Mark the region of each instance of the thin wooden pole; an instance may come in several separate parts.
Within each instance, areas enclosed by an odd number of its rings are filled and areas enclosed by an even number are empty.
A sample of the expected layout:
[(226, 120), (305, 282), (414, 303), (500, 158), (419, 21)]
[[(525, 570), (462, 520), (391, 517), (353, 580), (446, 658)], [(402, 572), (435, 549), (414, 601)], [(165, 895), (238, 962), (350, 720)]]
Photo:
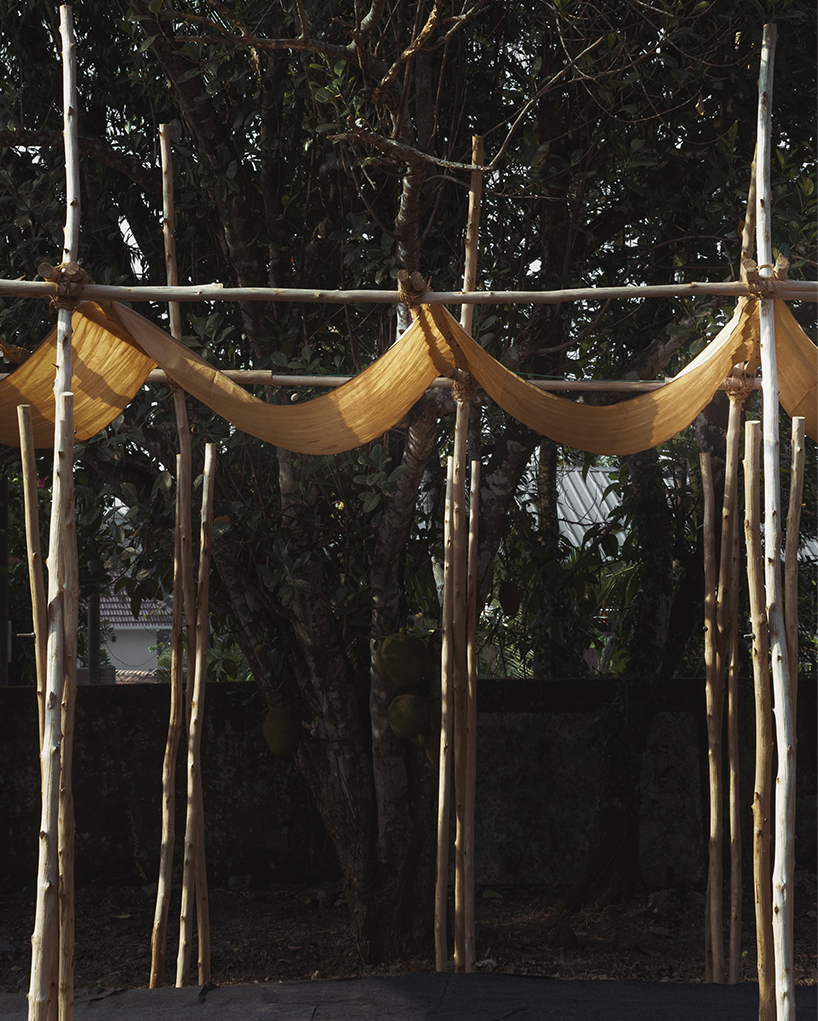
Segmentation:
[(718, 672), (718, 643), (716, 613), (716, 569), (714, 528), (715, 502), (710, 457), (709, 453), (700, 453), (704, 503), (703, 537), (705, 586), (704, 605), (705, 629), (706, 706), (708, 742), (708, 767), (710, 802), (705, 940), (706, 953), (705, 968), (705, 981), (719, 983), (724, 981), (724, 957), (722, 887), (723, 882), (722, 865), (723, 826), (722, 819), (722, 775), (721, 760), (722, 738), (723, 675)]
[[(175, 841), (175, 786), (176, 762), (183, 721), (183, 693), (182, 689), (184, 613), (181, 554), (181, 529), (177, 526), (181, 516), (180, 504), (182, 497), (181, 487), (176, 483), (176, 521), (174, 548), (174, 583), (173, 590), (169, 721), (163, 765), (162, 788), (162, 830), (160, 850), (160, 863), (152, 938), (152, 949), (150, 987), (155, 988), (163, 984), (165, 967), (167, 924), (172, 881), (173, 858)], [(177, 455), (177, 481), (180, 474), (181, 455)]]
[(727, 663), (727, 729), (728, 751), (728, 802), (730, 857), (730, 915), (729, 922), (728, 983), (733, 984), (741, 982), (741, 940), (743, 888), (742, 881), (742, 860), (738, 702), (739, 656), (738, 633), (739, 582), (740, 564), (740, 542), (738, 524), (738, 508), (736, 504), (732, 532), (732, 556), (730, 582)]
[[(81, 291), (82, 300), (140, 302), (262, 301), (307, 304), (396, 304), (401, 299), (396, 291), (370, 289), (348, 290), (246, 287), (228, 288), (218, 284), (183, 285), (171, 288), (164, 286), (148, 286), (132, 287), (116, 285), (84, 284)], [(601, 301), (617, 299), (714, 296), (755, 297), (755, 292), (743, 281), (717, 282), (702, 281), (689, 283), (574, 288), (544, 291), (427, 291), (422, 300), (427, 304), (558, 304), (575, 301)], [(42, 281), (0, 279), (0, 296), (55, 297), (55, 285)], [(775, 296), (787, 300), (818, 301), (818, 285), (812, 281), (786, 280), (774, 282)]]
[(477, 580), (479, 545), (478, 537), (479, 510), (480, 461), (471, 460), (469, 521), (467, 601), (467, 701), (465, 742), (466, 750), (466, 761), (464, 823), (464, 859), (465, 881), (464, 912), (465, 947), (465, 972), (474, 972), (476, 967), (474, 864), (474, 826), (476, 795), (476, 734), (477, 726), (476, 705), (477, 683)]
[[(53, 999), (58, 997), (60, 1021), (71, 1021), (73, 1014), (73, 807), (71, 792), (71, 752), (76, 675), (77, 569), (76, 534), (74, 520), (73, 447), (72, 342), (71, 303), (63, 300), (58, 303), (55, 397), (56, 413), (49, 553), (47, 676), (41, 759), (42, 804), (34, 935), (32, 939), (32, 966), (29, 999), (29, 1019), (43, 1021), (53, 1014)], [(66, 179), (66, 215), (62, 261), (77, 260), (80, 214), (75, 42), (71, 7), (60, 7), (60, 30), (62, 42), (64, 132)]]
[[(171, 645), (171, 696), (163, 775), (162, 837), (160, 855), (160, 869), (152, 939), (151, 988), (163, 984), (166, 949), (167, 920), (172, 884), (173, 857), (175, 838), (175, 783), (177, 751), (184, 720), (181, 692), (185, 642), (187, 636), (187, 684), (188, 702), (192, 696), (195, 672), (195, 609), (191, 533), (191, 454), (190, 433), (184, 391), (171, 382), (177, 425), (177, 434), (180, 452), (176, 459), (177, 480), (174, 554), (174, 578)], [(163, 231), (168, 284), (177, 283), (173, 189), (173, 168), (168, 125), (162, 124), (160, 130), (163, 188)], [(180, 309), (177, 302), (169, 304), (170, 333), (177, 341), (182, 338)], [(201, 925), (202, 911), (198, 910), (197, 920)]]
[(28, 567), (34, 633), (39, 735), (39, 745), (42, 752), (46, 676), (47, 634), (46, 602), (39, 528), (38, 491), (34, 450), (33, 424), (30, 405), (20, 405), (17, 410), (20, 441)]
[(464, 819), (466, 788), (466, 750), (465, 746), (467, 669), (466, 662), (466, 585), (467, 547), (465, 529), (465, 470), (468, 433), (468, 401), (458, 401), (453, 457), (452, 526), (452, 644), (454, 703), (454, 757), (456, 834), (455, 839), (455, 884), (454, 951), (455, 971), (465, 971), (465, 933), (464, 914), (465, 900)]
[(741, 901), (741, 838), (739, 812), (739, 767), (737, 698), (738, 694), (738, 619), (739, 535), (738, 493), (739, 453), (743, 404), (752, 389), (746, 383), (744, 364), (737, 364), (726, 383), (729, 405), (728, 427), (726, 441), (725, 471), (719, 576), (716, 610), (718, 639), (716, 669), (722, 685), (726, 663), (727, 671), (728, 802), (730, 853), (730, 922), (729, 927), (728, 982), (738, 982), (740, 973)]
[[(605, 380), (527, 379), (527, 383), (544, 391), (567, 392), (614, 392), (631, 393), (652, 392), (663, 388), (673, 381), (675, 377), (668, 376), (661, 380)], [(320, 387), (335, 388), (343, 385), (356, 377), (345, 375), (340, 376), (306, 375), (279, 375), (266, 370), (226, 370), (220, 370), (223, 376), (245, 385), (256, 385), (298, 387)], [(154, 369), (148, 375), (145, 382), (149, 384), (172, 385), (172, 381), (162, 369)], [(429, 388), (453, 388), (455, 380), (450, 377), (438, 377), (429, 384)], [(753, 388), (761, 390), (761, 379), (754, 379), (749, 381)], [(723, 382), (718, 388), (723, 391), (726, 387)]]
[(793, 692), (793, 726), (794, 730), (797, 704), (798, 658), (798, 556), (801, 510), (803, 495), (805, 460), (805, 418), (797, 417), (792, 419), (790, 489), (786, 531), (785, 566), (785, 605), (787, 645), (790, 675)]
[(435, 956), (437, 972), (446, 972), (448, 955), (447, 916), (451, 782), (451, 754), (453, 713), (452, 680), (452, 594), (453, 575), (451, 569), (452, 551), (451, 513), (453, 480), (453, 457), (447, 458), (447, 477), (444, 519), (444, 577), (442, 615), (443, 629), (441, 652), (441, 718), (439, 760), (436, 879), (435, 900)]
[[(467, 723), (469, 711), (468, 698), (467, 637), (467, 565), (468, 551), (465, 514), (465, 482), (470, 405), (470, 393), (467, 382), (453, 390), (457, 403), (453, 455), (454, 459), (452, 512), (454, 585), (453, 589), (454, 731), (454, 762), (456, 807), (454, 957), (456, 972), (467, 971), (466, 904), (468, 900), (465, 847), (465, 813), (468, 779)], [(469, 199), (464, 270), (464, 291), (473, 290), (476, 280), (477, 254), (482, 176), (481, 171), (472, 171)], [(473, 312), (472, 305), (464, 304), (461, 309), (461, 324), (467, 332), (471, 332)], [(473, 136), (474, 164), (483, 164), (483, 141), (480, 136)]]
[[(773, 927), (775, 950), (777, 1021), (791, 1021), (795, 1016), (793, 961), (793, 908), (795, 792), (795, 746), (793, 692), (791, 685), (783, 609), (783, 589), (780, 557), (781, 543), (778, 412), (779, 404), (775, 341), (774, 302), (770, 297), (759, 301), (759, 333), (762, 371), (763, 423), (765, 582), (773, 682), (777, 756), (778, 760), (775, 807), (775, 848), (773, 874)], [(771, 139), (771, 112), (776, 25), (768, 24), (764, 28), (759, 79), (756, 243), (760, 278), (764, 281), (772, 277), (773, 261), (771, 234), (772, 189), (770, 175)]]
[[(190, 918), (194, 885), (203, 895), (202, 899), (197, 893), (197, 908), (203, 903), (207, 905), (206, 888), (202, 890), (205, 874), (205, 852), (200, 819), (202, 812), (200, 746), (204, 704), (207, 664), (208, 603), (215, 465), (215, 444), (207, 444), (205, 450), (200, 541), (195, 681), (191, 700), (188, 734), (188, 772), (184, 870), (180, 919), (180, 932), (176, 982), (177, 987), (187, 985), (190, 960)], [(199, 941), (199, 976), (201, 982), (208, 981), (210, 969), (209, 948), (209, 928), (207, 916), (202, 920), (200, 911)], [(203, 934), (207, 943), (202, 946)]]
[(774, 952), (772, 928), (772, 893), (770, 863), (770, 820), (773, 746), (770, 687), (768, 630), (764, 594), (764, 572), (760, 530), (760, 501), (759, 497), (761, 422), (754, 421), (745, 423), (745, 533), (748, 583), (753, 643), (752, 649), (755, 705), (755, 770), (753, 804), (753, 864), (757, 967), (759, 990), (759, 1021), (776, 1021)]

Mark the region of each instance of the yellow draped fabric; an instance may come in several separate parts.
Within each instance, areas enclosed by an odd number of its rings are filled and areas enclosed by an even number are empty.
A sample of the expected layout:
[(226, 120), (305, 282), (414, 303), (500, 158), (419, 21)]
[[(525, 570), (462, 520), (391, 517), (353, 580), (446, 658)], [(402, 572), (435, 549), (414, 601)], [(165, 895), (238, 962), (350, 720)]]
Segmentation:
[(813, 439), (818, 439), (818, 347), (812, 343), (795, 319), (786, 301), (775, 301), (775, 326), (779, 400), (790, 417), (804, 416), (805, 420), (805, 433)]
[(507, 369), (485, 352), (441, 306), (428, 307), (427, 311), (445, 337), (462, 350), (470, 370), (491, 398), (510, 414), (536, 431), (559, 443), (596, 454), (624, 455), (654, 447), (666, 441), (688, 425), (711, 400), (715, 391), (729, 374), (733, 365), (752, 358), (754, 342), (753, 320), (740, 303), (732, 319), (682, 373), (662, 388), (609, 406), (594, 406), (576, 403), (540, 390)]
[[(82, 303), (72, 317), (76, 439), (85, 440), (109, 424), (133, 398), (156, 363), (172, 380), (242, 431), (299, 453), (329, 454), (347, 450), (376, 438), (400, 421), (437, 375), (452, 375), (455, 366), (467, 370), (502, 408), (535, 430), (563, 444), (594, 453), (623, 455), (658, 445), (688, 425), (705, 406), (735, 363), (751, 359), (757, 346), (758, 318), (755, 301), (741, 300), (731, 321), (690, 365), (663, 388), (604, 408), (578, 403), (538, 390), (491, 358), (441, 306), (422, 306), (415, 322), (396, 345), (353, 380), (329, 394), (296, 405), (276, 406), (259, 400), (134, 311), (118, 303)], [(54, 401), (53, 393), (56, 329), (29, 359), (0, 384), (0, 443), (19, 446), (16, 406), (25, 403), (32, 405), (36, 446), (49, 448), (53, 442)], [(781, 402), (789, 415), (805, 415), (807, 435), (818, 439), (818, 350), (803, 332), (784, 302), (776, 301), (777, 356)]]
[[(72, 316), (73, 335), (72, 344), (75, 436), (80, 442), (95, 435), (121, 413), (138, 391), (155, 364), (118, 323), (107, 318), (99, 306), (92, 303), (82, 303)], [(54, 328), (28, 359), (0, 383), (0, 444), (19, 447), (17, 405), (31, 405), (35, 447), (53, 447), (54, 435), (55, 405), (53, 391), (58, 330)]]

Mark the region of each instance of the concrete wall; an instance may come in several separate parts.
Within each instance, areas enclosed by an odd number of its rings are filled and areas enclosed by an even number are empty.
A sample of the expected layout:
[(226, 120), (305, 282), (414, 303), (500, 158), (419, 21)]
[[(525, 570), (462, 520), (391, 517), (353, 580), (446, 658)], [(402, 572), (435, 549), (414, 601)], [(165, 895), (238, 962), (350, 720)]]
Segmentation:
[[(573, 712), (480, 712), (478, 716), (478, 774), (476, 836), (476, 880), (478, 884), (567, 884), (575, 877), (590, 832), (598, 770), (592, 714)], [(334, 852), (316, 812), (310, 807), (302, 779), (290, 760), (273, 758), (262, 738), (263, 705), (254, 693), (214, 683), (208, 687), (202, 745), (208, 867), (214, 883), (226, 884), (232, 876), (251, 876), (255, 880), (315, 881), (339, 876)], [(160, 827), (160, 790), (169, 696), (166, 685), (82, 687), (78, 692), (75, 749), (76, 865), (77, 883), (137, 884), (156, 881)], [(672, 880), (703, 883), (705, 851), (700, 723), (692, 712), (659, 712), (655, 720), (642, 768), (641, 856), (645, 880), (659, 888)], [(39, 767), (36, 749), (36, 704), (32, 688), (0, 688), (0, 718), (4, 722), (0, 751), (0, 888), (30, 885), (35, 879), (39, 802)], [(816, 852), (815, 683), (803, 682), (800, 688), (799, 780), (797, 866), (813, 872)], [(752, 737), (744, 740), (743, 802), (747, 824), (752, 795)], [(177, 791), (177, 835), (183, 833), (183, 761), (180, 756)]]

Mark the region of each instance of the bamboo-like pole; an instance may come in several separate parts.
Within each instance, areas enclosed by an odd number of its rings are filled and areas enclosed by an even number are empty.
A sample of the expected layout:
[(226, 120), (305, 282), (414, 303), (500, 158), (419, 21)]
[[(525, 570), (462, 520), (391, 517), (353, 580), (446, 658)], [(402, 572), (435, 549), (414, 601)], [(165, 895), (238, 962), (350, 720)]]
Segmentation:
[(705, 587), (704, 604), (705, 630), (706, 706), (708, 742), (708, 764), (710, 817), (709, 828), (705, 942), (706, 949), (705, 972), (706, 982), (724, 982), (724, 957), (722, 887), (723, 882), (722, 857), (723, 830), (722, 813), (722, 737), (723, 676), (718, 671), (718, 644), (716, 610), (716, 567), (714, 525), (715, 501), (710, 457), (709, 453), (701, 453), (700, 458), (704, 503), (703, 535)]
[(790, 675), (793, 692), (793, 726), (794, 730), (797, 704), (798, 656), (798, 556), (801, 510), (803, 495), (805, 459), (805, 418), (797, 417), (792, 420), (790, 488), (786, 530), (785, 567), (785, 606), (787, 645)]
[[(453, 391), (457, 402), (453, 455), (454, 459), (452, 512), (454, 585), (453, 589), (454, 735), (454, 761), (456, 812), (454, 953), (455, 971), (467, 971), (467, 938), (472, 945), (472, 958), (474, 937), (466, 932), (466, 904), (469, 899), (466, 874), (466, 804), (469, 769), (467, 739), (469, 707), (468, 699), (467, 634), (467, 567), (468, 549), (465, 512), (465, 483), (470, 406), (469, 385), (457, 386)], [(464, 291), (473, 290), (476, 281), (478, 237), (483, 174), (476, 170), (471, 173), (464, 267)], [(461, 325), (470, 334), (472, 326), (473, 307), (465, 303), (461, 309)], [(483, 141), (480, 136), (473, 136), (473, 163), (481, 166), (483, 158)]]
[(453, 713), (452, 678), (452, 592), (453, 575), (451, 569), (452, 545), (451, 513), (453, 478), (453, 457), (447, 458), (447, 478), (444, 517), (444, 583), (443, 587), (441, 665), (441, 716), (439, 761), (436, 879), (435, 900), (435, 950), (436, 972), (447, 971), (447, 914), (451, 780), (451, 756)]
[[(396, 304), (401, 300), (397, 291), (372, 289), (346, 290), (248, 287), (231, 288), (215, 283), (172, 287), (160, 286), (133, 287), (114, 285), (84, 284), (80, 292), (82, 300), (138, 302), (190, 302), (217, 301), (240, 302), (250, 301), (340, 304)], [(717, 282), (701, 282), (642, 285), (574, 288), (545, 291), (427, 291), (423, 297), (424, 304), (557, 304), (575, 301), (597, 301), (642, 298), (717, 296), (755, 297), (755, 292), (743, 281)], [(56, 295), (55, 286), (49, 282), (0, 279), (0, 296), (52, 297)], [(784, 300), (818, 301), (818, 284), (810, 281), (784, 280), (773, 283), (775, 296)]]
[(42, 752), (46, 676), (47, 634), (46, 602), (39, 528), (38, 494), (31, 409), (29, 405), (20, 405), (17, 410), (20, 441), (28, 567), (35, 647), (35, 652), (39, 737), (39, 747)]
[(465, 744), (466, 748), (465, 800), (464, 813), (464, 837), (463, 841), (465, 881), (464, 912), (465, 947), (465, 972), (474, 972), (476, 967), (475, 906), (474, 875), (474, 827), (476, 792), (476, 736), (477, 722), (476, 707), (477, 685), (477, 609), (479, 501), (480, 460), (471, 460), (468, 553), (467, 606), (467, 702)]
[(774, 951), (772, 936), (772, 894), (770, 864), (770, 821), (773, 745), (770, 690), (768, 630), (764, 594), (764, 571), (760, 532), (760, 502), (759, 498), (761, 422), (753, 421), (745, 423), (745, 531), (747, 570), (753, 644), (752, 648), (755, 708), (755, 770), (753, 804), (753, 863), (757, 966), (759, 989), (759, 1021), (776, 1021)]
[[(53, 480), (48, 565), (48, 609), (47, 675), (41, 758), (42, 802), (34, 933), (32, 937), (32, 961), (29, 1007), (30, 1021), (44, 1021), (53, 1014), (53, 1000), (58, 997), (60, 1021), (71, 1021), (73, 1014), (73, 809), (70, 772), (76, 675), (77, 569), (76, 534), (74, 524), (73, 454), (74, 444), (71, 343), (72, 339), (71, 304), (61, 299), (58, 303), (55, 397), (56, 406)], [(66, 179), (66, 215), (62, 261), (77, 260), (80, 216), (75, 41), (71, 7), (60, 7), (60, 30), (62, 42), (64, 132)]]
[[(182, 698), (182, 671), (184, 662), (185, 637), (187, 637), (187, 692), (189, 701), (193, 693), (195, 670), (195, 603), (191, 535), (191, 454), (190, 433), (184, 392), (172, 383), (180, 453), (177, 457), (177, 479), (174, 560), (173, 616), (171, 642), (171, 696), (163, 775), (162, 837), (160, 855), (160, 869), (152, 939), (151, 987), (160, 986), (164, 980), (167, 920), (172, 884), (173, 853), (175, 840), (175, 779), (177, 751), (183, 725)], [(163, 230), (167, 281), (175, 286), (177, 279), (174, 220), (173, 169), (168, 124), (159, 126), (163, 185)], [(169, 304), (170, 333), (177, 341), (182, 338), (180, 309), (177, 302)], [(199, 909), (197, 919), (201, 925), (202, 913)]]
[[(152, 948), (150, 987), (155, 988), (163, 985), (166, 954), (167, 923), (172, 883), (173, 858), (175, 839), (175, 786), (176, 762), (183, 721), (183, 693), (182, 689), (184, 604), (182, 587), (181, 530), (178, 525), (181, 515), (182, 490), (177, 482), (176, 497), (176, 525), (174, 543), (174, 567), (169, 718), (162, 777), (162, 831), (160, 849), (160, 862), (155, 913), (152, 934)], [(177, 480), (181, 472), (180, 464), (181, 456), (177, 454)]]
[(740, 544), (738, 524), (738, 507), (736, 503), (732, 532), (732, 552), (729, 603), (729, 616), (727, 662), (727, 701), (728, 779), (728, 802), (730, 857), (730, 905), (727, 983), (735, 984), (741, 981), (741, 937), (742, 915), (742, 861), (738, 703), (739, 654), (738, 643), (738, 620), (740, 557)]
[[(201, 827), (202, 801), (200, 791), (200, 749), (207, 667), (207, 638), (209, 582), (215, 466), (215, 445), (208, 443), (205, 448), (200, 539), (195, 681), (191, 700), (188, 734), (188, 771), (184, 871), (180, 917), (180, 930), (176, 986), (187, 986), (190, 961), (190, 917), (193, 899), (191, 895), (194, 886), (204, 894), (203, 898), (197, 897), (197, 907), (207, 903), (204, 882), (205, 851)], [(206, 916), (199, 924), (199, 970), (200, 982), (208, 981), (210, 973), (208, 920)], [(200, 945), (204, 934), (205, 946)]]
[(452, 644), (454, 707), (453, 736), (454, 740), (455, 812), (456, 823), (455, 858), (454, 959), (456, 972), (465, 971), (465, 936), (464, 913), (465, 900), (464, 819), (466, 788), (466, 749), (464, 744), (467, 708), (466, 701), (467, 674), (466, 657), (466, 586), (467, 546), (465, 530), (465, 472), (468, 431), (468, 400), (458, 402), (453, 455), (452, 526)]
[[(739, 818), (739, 776), (737, 703), (738, 681), (738, 528), (738, 495), (739, 447), (743, 403), (751, 388), (745, 386), (744, 364), (734, 365), (731, 377), (727, 381), (729, 411), (726, 447), (724, 493), (722, 511), (719, 580), (716, 604), (717, 646), (715, 668), (723, 691), (725, 663), (727, 667), (728, 792), (731, 876), (730, 883), (730, 931), (728, 962), (728, 982), (737, 982), (740, 971), (741, 897), (741, 838)], [(718, 959), (714, 957), (714, 972)]]
[[(759, 332), (762, 370), (763, 422), (765, 586), (773, 680), (777, 757), (775, 813), (775, 848), (773, 874), (773, 928), (775, 952), (777, 1021), (791, 1021), (795, 1016), (793, 960), (793, 906), (795, 794), (795, 752), (794, 709), (784, 622), (782, 573), (780, 560), (781, 538), (778, 413), (779, 403), (775, 343), (774, 302), (770, 297), (759, 301)], [(777, 31), (773, 23), (764, 27), (759, 79), (756, 242), (760, 276), (764, 282), (773, 276), (771, 221), (772, 189), (770, 175), (771, 141), (771, 112), (774, 54)]]

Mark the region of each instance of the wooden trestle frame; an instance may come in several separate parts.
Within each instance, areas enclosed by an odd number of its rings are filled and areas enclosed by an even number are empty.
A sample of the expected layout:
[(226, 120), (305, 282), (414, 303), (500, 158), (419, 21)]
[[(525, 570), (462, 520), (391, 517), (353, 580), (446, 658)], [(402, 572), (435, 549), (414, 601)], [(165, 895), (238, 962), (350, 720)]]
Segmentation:
[[(757, 759), (754, 804), (754, 850), (762, 1021), (794, 1019), (792, 914), (795, 778), (795, 680), (797, 672), (796, 561), (800, 483), (803, 477), (803, 420), (794, 419), (794, 478), (788, 522), (785, 619), (780, 564), (781, 535), (778, 448), (778, 400), (772, 296), (815, 301), (817, 286), (774, 279), (770, 235), (770, 114), (775, 26), (765, 26), (761, 64), (756, 172), (758, 280), (754, 281), (531, 292), (475, 292), (483, 139), (474, 139), (464, 284), (462, 292), (426, 292), (423, 302), (462, 304), (461, 324), (470, 333), (473, 304), (543, 303), (620, 298), (714, 294), (759, 296), (764, 432), (765, 573), (766, 611), (762, 587), (758, 533), (758, 423), (747, 423), (745, 524), (754, 639), (753, 654), (757, 711)], [(397, 302), (397, 294), (381, 291), (333, 291), (177, 285), (173, 236), (172, 179), (167, 132), (162, 129), (164, 222), (168, 275), (167, 287), (113, 288), (81, 282), (72, 287), (31, 281), (0, 281), (0, 295), (57, 296), (59, 310), (54, 471), (46, 606), (37, 536), (29, 409), (19, 408), (30, 572), (36, 641), (42, 788), (42, 815), (29, 1007), (30, 1021), (71, 1021), (73, 1014), (73, 815), (71, 785), (78, 593), (73, 491), (71, 308), (76, 298), (170, 301), (171, 333), (181, 336), (178, 301)], [(455, 778), (455, 873), (454, 960), (457, 971), (475, 971), (473, 837), (475, 792), (476, 586), (479, 462), (471, 461), (470, 511), (467, 528), (465, 489), (470, 392), (467, 379), (458, 379), (454, 455), (450, 460), (446, 505), (436, 919), (436, 967), (447, 968), (446, 910), (449, 848), (450, 764), (453, 750)], [(182, 607), (187, 627), (189, 747), (185, 882), (176, 983), (187, 983), (190, 897), (196, 892), (199, 921), (199, 982), (209, 980), (207, 909), (198, 750), (206, 661), (207, 586), (214, 463), (212, 448), (206, 456), (198, 598), (194, 592), (190, 516), (190, 443), (184, 395), (175, 391), (179, 440), (177, 514), (174, 584), (174, 636), (181, 635)], [(711, 732), (711, 854), (707, 922), (707, 979), (725, 981), (722, 919), (720, 751), (724, 664), (729, 661), (728, 716), (735, 720), (735, 645), (727, 633), (735, 624), (735, 597), (738, 538), (736, 492), (740, 406), (728, 379), (731, 407), (719, 585), (712, 553), (707, 562), (708, 720)], [(173, 649), (171, 714), (163, 780), (163, 828), (160, 878), (153, 935), (151, 986), (163, 982), (172, 843), (173, 760), (182, 729), (182, 647), (177, 639)], [(77, 262), (79, 207), (75, 41), (71, 7), (61, 11), (67, 207), (63, 264)], [(773, 883), (768, 866), (771, 732), (767, 648), (771, 648), (778, 762)], [(300, 385), (339, 385), (337, 379), (229, 373), (245, 381)], [(652, 389), (663, 383), (591, 383), (555, 381), (543, 385), (555, 389)], [(736, 889), (733, 883), (729, 982), (738, 979)], [(731, 804), (738, 804), (736, 757), (731, 751)], [(702, 458), (704, 489), (710, 492), (708, 461)], [(708, 529), (715, 516), (711, 499), (707, 501)], [(728, 743), (735, 748), (733, 722)]]

